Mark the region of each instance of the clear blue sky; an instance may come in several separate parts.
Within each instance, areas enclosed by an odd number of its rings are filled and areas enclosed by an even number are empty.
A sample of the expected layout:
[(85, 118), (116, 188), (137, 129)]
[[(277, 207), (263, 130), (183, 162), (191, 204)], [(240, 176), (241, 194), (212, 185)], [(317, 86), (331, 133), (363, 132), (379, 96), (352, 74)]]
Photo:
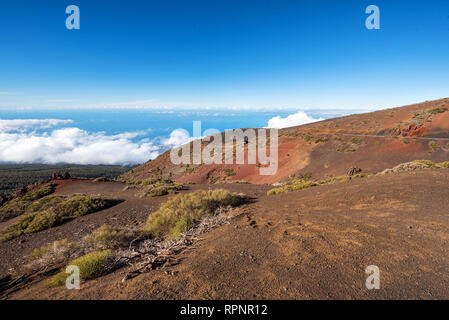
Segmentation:
[[(185, 0), (181, 1), (93, 0), (48, 1), (6, 0), (0, 2), (0, 108), (142, 107), (257, 108), (289, 108), (296, 109), (319, 108), (376, 108), (394, 106), (449, 96), (449, 1), (377, 1), (343, 1)], [(81, 13), (81, 30), (65, 29), (65, 7), (71, 4), (79, 5)], [(379, 5), (381, 15), (381, 30), (365, 29), (365, 7), (371, 4)]]

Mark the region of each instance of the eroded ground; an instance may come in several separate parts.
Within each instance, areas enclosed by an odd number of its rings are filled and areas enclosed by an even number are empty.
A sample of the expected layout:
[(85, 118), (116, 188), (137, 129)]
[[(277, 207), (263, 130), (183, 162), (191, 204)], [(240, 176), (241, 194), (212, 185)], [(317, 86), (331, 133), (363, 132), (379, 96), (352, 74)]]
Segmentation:
[[(222, 226), (202, 235), (189, 249), (176, 256), (177, 264), (152, 271), (122, 282), (126, 267), (103, 277), (82, 283), (82, 290), (69, 291), (64, 287), (49, 289), (39, 282), (8, 296), (12, 299), (372, 299), (449, 298), (449, 259), (447, 251), (449, 240), (449, 170), (424, 170), (415, 172), (376, 176), (271, 196), (265, 195), (270, 186), (237, 184), (207, 185), (191, 185), (190, 189), (224, 188), (248, 194), (255, 201), (240, 208), (240, 215), (228, 225)], [(143, 224), (150, 212), (156, 210), (167, 197), (139, 198), (132, 189), (123, 192), (124, 184), (112, 183), (75, 182), (57, 188), (60, 194), (84, 193), (111, 196), (126, 200), (115, 207), (77, 219), (53, 229), (22, 237), (0, 245), (1, 271), (11, 268), (20, 255), (27, 256), (32, 249), (61, 238), (81, 237), (105, 223), (118, 226)], [(381, 274), (381, 290), (367, 290), (365, 286), (365, 268), (370, 265), (379, 266)]]

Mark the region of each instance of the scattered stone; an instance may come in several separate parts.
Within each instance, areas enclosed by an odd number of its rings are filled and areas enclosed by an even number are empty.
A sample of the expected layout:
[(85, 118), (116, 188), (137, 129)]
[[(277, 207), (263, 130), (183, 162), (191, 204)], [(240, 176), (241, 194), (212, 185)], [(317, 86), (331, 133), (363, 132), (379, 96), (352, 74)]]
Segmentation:
[(347, 176), (350, 176), (348, 177), (361, 173), (362, 171), (362, 169), (356, 166), (354, 167), (349, 168), (347, 172)]
[(68, 173), (67, 171), (62, 174), (60, 172), (56, 172), (52, 173), (48, 181), (59, 180), (66, 180), (71, 179), (69, 172)]

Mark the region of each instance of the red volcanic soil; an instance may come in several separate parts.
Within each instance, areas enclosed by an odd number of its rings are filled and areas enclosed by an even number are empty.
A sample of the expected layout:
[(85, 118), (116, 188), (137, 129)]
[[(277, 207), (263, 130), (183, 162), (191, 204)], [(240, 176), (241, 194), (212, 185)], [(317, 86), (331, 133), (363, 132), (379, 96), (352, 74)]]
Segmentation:
[[(449, 108), (449, 98), (402, 107), (362, 114), (358, 114), (280, 130), (279, 135), (279, 164), (276, 174), (268, 176), (260, 176), (258, 165), (219, 164), (205, 165), (172, 165), (168, 151), (154, 160), (122, 175), (122, 180), (135, 180), (160, 176), (174, 179), (179, 182), (210, 183), (230, 181), (244, 181), (257, 184), (283, 181), (302, 174), (311, 174), (313, 178), (320, 178), (344, 175), (351, 166), (358, 166), (366, 173), (374, 173), (407, 162), (418, 159), (427, 159), (438, 162), (449, 160), (449, 111), (433, 114), (431, 111), (437, 108)], [(429, 143), (437, 143), (442, 147), (438, 150), (431, 149)], [(230, 176), (227, 172), (234, 172)]]
[[(266, 187), (258, 185), (224, 184), (220, 186), (239, 192), (243, 191), (256, 197), (255, 202), (242, 206), (240, 213), (230, 224), (216, 228), (201, 236), (191, 249), (176, 255), (177, 264), (145, 273), (122, 283), (122, 279), (128, 268), (120, 269), (106, 276), (82, 283), (82, 290), (68, 290), (63, 287), (48, 289), (41, 282), (30, 285), (10, 295), (9, 299), (442, 299), (449, 298), (449, 258), (446, 251), (449, 241), (449, 196), (449, 170), (441, 169), (377, 176), (271, 196), (265, 195)], [(112, 208), (86, 217), (83, 225), (76, 223), (61, 226), (52, 239), (80, 231), (91, 224), (109, 222), (120, 213)], [(380, 290), (367, 290), (365, 268), (374, 264), (380, 268)], [(94, 193), (120, 189), (118, 184), (74, 185), (73, 190), (88, 188)], [(131, 216), (124, 207), (120, 215)], [(195, 188), (210, 188), (215, 186), (195, 186)]]
[[(272, 183), (297, 178), (304, 174), (312, 175), (312, 179), (344, 175), (350, 167), (358, 166), (366, 173), (376, 173), (411, 160), (428, 159), (436, 162), (449, 161), (449, 110), (449, 98), (414, 105), (328, 120), (279, 131), (279, 169), (273, 176), (260, 176), (258, 165), (173, 165), (168, 152), (122, 175), (121, 180), (139, 180), (151, 177), (170, 178), (183, 183), (192, 182), (184, 192), (221, 188), (248, 195), (252, 200), (236, 209), (236, 215), (230, 222), (200, 235), (188, 249), (173, 255), (176, 263), (151, 270), (126, 281), (121, 280), (132, 267), (124, 267), (100, 278), (83, 282), (81, 290), (68, 290), (63, 287), (46, 289), (40, 277), (1, 297), (12, 299), (449, 299), (449, 257), (447, 253), (449, 242), (449, 169), (436, 169), (372, 176), (271, 196), (266, 195)], [(84, 180), (57, 181), (56, 194), (71, 195), (77, 193), (121, 199), (121, 203), (107, 209), (71, 220), (60, 226), (0, 243), (0, 292), (4, 283), (2, 276), (7, 274), (20, 275), (20, 268), (28, 262), (30, 253), (35, 249), (61, 239), (78, 240), (104, 224), (124, 228), (141, 228), (151, 213), (157, 210), (171, 195), (153, 198), (142, 198), (137, 189), (129, 188), (122, 182), (95, 182)], [(371, 265), (379, 266), (381, 274), (381, 290), (367, 290), (365, 268)], [(11, 220), (0, 224), (2, 230)]]

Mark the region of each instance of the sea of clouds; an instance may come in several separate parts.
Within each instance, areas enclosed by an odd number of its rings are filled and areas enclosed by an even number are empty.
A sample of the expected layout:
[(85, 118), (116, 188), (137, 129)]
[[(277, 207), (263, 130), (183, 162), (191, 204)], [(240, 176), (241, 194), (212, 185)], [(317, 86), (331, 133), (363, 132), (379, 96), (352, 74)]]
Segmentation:
[[(173, 130), (168, 137), (161, 137), (150, 141), (146, 136), (146, 131), (125, 132), (114, 135), (109, 135), (104, 132), (91, 132), (75, 127), (73, 120), (47, 119), (24, 119), (4, 120), (0, 119), (0, 163), (33, 163), (54, 164), (59, 163), (80, 164), (131, 165), (139, 164), (155, 158), (160, 154), (168, 149), (182, 145), (192, 139), (186, 130), (180, 129)], [(267, 128), (282, 128), (299, 125), (321, 120), (313, 118), (301, 111), (283, 118), (279, 116), (269, 119)], [(64, 125), (69, 127), (59, 128)]]

